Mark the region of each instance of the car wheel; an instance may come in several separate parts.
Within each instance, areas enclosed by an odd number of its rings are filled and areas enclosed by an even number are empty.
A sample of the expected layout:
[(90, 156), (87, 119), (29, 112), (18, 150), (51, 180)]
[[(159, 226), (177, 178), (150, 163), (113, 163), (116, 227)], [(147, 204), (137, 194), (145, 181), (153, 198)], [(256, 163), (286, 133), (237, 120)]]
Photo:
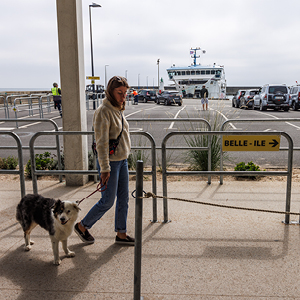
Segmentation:
[(168, 102), (165, 98), (164, 103), (164, 105), (167, 106), (168, 104)]
[(143, 102), (146, 103), (147, 103), (147, 100), (144, 96)]
[(234, 102), (233, 100), (232, 103), (232, 107), (235, 107)]
[(182, 102), (180, 102), (179, 101), (178, 106), (181, 106), (182, 104)]
[(292, 110), (295, 111), (298, 109), (296, 105), (296, 104), (295, 100), (292, 104)]
[(266, 109), (267, 108), (263, 106), (262, 102), (260, 102), (260, 111), (265, 111)]
[(156, 102), (157, 105), (161, 104), (160, 103), (159, 99), (157, 99)]

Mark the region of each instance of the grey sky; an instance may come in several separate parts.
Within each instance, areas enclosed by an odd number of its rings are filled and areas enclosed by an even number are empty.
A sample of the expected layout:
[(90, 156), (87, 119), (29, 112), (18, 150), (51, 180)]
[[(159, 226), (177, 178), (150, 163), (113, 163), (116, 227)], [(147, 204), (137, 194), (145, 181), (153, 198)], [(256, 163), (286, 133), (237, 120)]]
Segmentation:
[[(225, 66), (226, 77), (228, 86), (247, 85), (262, 85), (266, 83), (284, 83), (291, 85), (300, 80), (300, 47), (299, 36), (300, 20), (299, 16), (300, 2), (292, 0), (281, 1), (275, 0), (216, 0), (212, 1), (192, 0), (181, 1), (175, 0), (94, 0), (103, 7), (92, 9), (94, 59), (95, 75), (102, 77), (99, 84), (104, 84), (105, 65), (109, 65), (107, 69), (108, 78), (114, 75), (125, 76), (126, 69), (129, 85), (137, 85), (139, 75), (141, 85), (149, 85), (157, 84), (157, 59), (160, 58), (160, 77), (163, 77), (165, 84), (169, 84), (166, 69), (173, 64), (177, 66), (186, 66), (192, 63), (189, 53), (190, 47), (200, 47), (206, 51), (199, 61), (202, 65), (220, 64)], [(59, 76), (56, 7), (56, 0), (16, 0), (12, 1), (2, 1), (1, 8), (0, 88), (50, 88), (54, 80), (60, 83)], [(86, 75), (91, 75), (89, 18), (88, 7), (93, 1), (82, 0), (83, 12), (85, 63)]]

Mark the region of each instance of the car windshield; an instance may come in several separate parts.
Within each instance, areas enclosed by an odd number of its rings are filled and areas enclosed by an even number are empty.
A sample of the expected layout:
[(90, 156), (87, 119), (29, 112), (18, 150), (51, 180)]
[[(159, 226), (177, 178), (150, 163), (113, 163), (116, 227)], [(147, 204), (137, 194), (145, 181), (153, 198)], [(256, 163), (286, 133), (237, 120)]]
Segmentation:
[(148, 93), (152, 96), (156, 94), (155, 91), (148, 91)]
[(258, 91), (250, 91), (250, 95), (257, 95), (258, 93)]
[(280, 93), (287, 93), (287, 87), (285, 86), (270, 86), (269, 89), (269, 93), (274, 94), (279, 92)]

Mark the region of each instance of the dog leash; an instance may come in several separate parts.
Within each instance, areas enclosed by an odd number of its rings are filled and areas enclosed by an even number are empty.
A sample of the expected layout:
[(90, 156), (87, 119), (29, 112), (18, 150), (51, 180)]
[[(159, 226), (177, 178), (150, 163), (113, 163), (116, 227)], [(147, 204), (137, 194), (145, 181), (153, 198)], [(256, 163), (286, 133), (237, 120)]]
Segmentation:
[(107, 185), (102, 185), (101, 181), (97, 186), (97, 189), (89, 195), (85, 197), (79, 201), (76, 201), (77, 205), (78, 205), (84, 200), (88, 198), (94, 194), (95, 193), (99, 191), (99, 192), (103, 192), (107, 189)]

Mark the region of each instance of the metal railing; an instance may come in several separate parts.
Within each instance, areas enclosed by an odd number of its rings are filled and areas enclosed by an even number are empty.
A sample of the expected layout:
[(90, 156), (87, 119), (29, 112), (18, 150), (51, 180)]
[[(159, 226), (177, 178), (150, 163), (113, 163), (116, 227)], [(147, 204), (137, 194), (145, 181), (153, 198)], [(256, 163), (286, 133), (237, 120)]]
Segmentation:
[[(35, 140), (40, 136), (49, 136), (54, 135), (58, 137), (60, 135), (92, 135), (95, 133), (92, 131), (85, 132), (79, 131), (59, 131), (53, 132), (46, 131), (42, 132), (38, 132), (33, 135), (30, 140), (30, 144), (31, 170), (33, 189), (33, 193), (38, 193), (37, 178), (38, 175), (60, 175), (60, 176), (69, 174), (84, 175), (97, 175), (98, 173), (97, 169), (91, 170), (61, 170), (61, 166), (59, 166), (59, 170), (37, 170), (35, 162), (35, 153), (34, 151), (37, 147), (34, 146)], [(146, 137), (151, 143), (151, 147), (132, 147), (132, 149), (151, 149), (152, 167), (152, 171), (145, 171), (144, 174), (152, 175), (152, 190), (155, 195), (157, 190), (156, 175), (156, 151), (155, 142), (153, 138), (150, 133), (144, 132), (133, 132), (129, 134), (136, 135), (142, 135)], [(153, 197), (153, 218), (152, 222), (157, 222), (157, 199)], [(129, 174), (136, 174), (136, 171), (130, 171)], [(45, 148), (51, 148), (46, 146), (45, 146)]]
[[(0, 122), (42, 122), (49, 123), (53, 125), (56, 132), (60, 131), (56, 122), (50, 119), (44, 119), (32, 118), (30, 119), (0, 119)], [(35, 146), (35, 149), (44, 150), (56, 150), (56, 153), (58, 161), (58, 166), (60, 170), (61, 168), (61, 162), (60, 145), (59, 136), (56, 136), (56, 146)], [(0, 146), (0, 149), (17, 149), (17, 147), (4, 146)], [(22, 146), (22, 149), (26, 150), (30, 150), (30, 146)], [(59, 179), (61, 183), (62, 181), (62, 176), (59, 176)]]
[(91, 95), (88, 93), (86, 93), (86, 108), (89, 112), (90, 108), (90, 102), (94, 103), (92, 104), (94, 105), (92, 106), (97, 108), (101, 103), (102, 105), (102, 101), (105, 97), (105, 93), (95, 93), (96, 98), (95, 99), (88, 97)]
[(6, 147), (6, 149), (13, 149), (17, 148), (18, 150), (18, 158), (19, 170), (8, 170), (0, 169), (0, 174), (19, 174), (20, 182), (21, 195), (22, 199), (24, 197), (26, 193), (25, 191), (25, 187), (24, 168), (23, 161), (22, 144), (20, 139), (18, 135), (12, 132), (8, 131), (2, 131), (1, 133), (0, 131), (0, 135), (8, 135), (15, 139), (16, 143), (17, 143), (17, 147)]
[[(163, 196), (167, 198), (167, 176), (172, 175), (206, 175), (220, 175), (243, 176), (250, 176), (248, 175), (257, 176), (271, 175), (274, 176), (287, 176), (286, 201), (286, 212), (290, 212), (291, 192), (292, 173), (293, 155), (293, 142), (291, 138), (287, 133), (283, 132), (276, 132), (276, 134), (284, 136), (287, 140), (289, 145), (288, 150), (288, 171), (183, 171), (167, 171), (166, 160), (166, 146), (167, 142), (172, 136), (179, 135), (220, 135), (222, 136), (227, 135), (231, 135), (233, 131), (219, 131), (203, 132), (195, 131), (193, 132), (187, 131), (185, 132), (171, 132), (167, 134), (164, 138), (162, 142), (162, 170), (163, 192)], [(274, 135), (274, 132), (242, 132), (234, 132), (234, 135)], [(169, 222), (168, 217), (168, 204), (166, 199), (164, 197), (163, 201), (164, 213), (164, 223)], [(285, 219), (285, 223), (288, 224), (290, 219), (290, 215), (286, 214)], [(174, 149), (181, 149), (179, 148), (171, 148)]]
[[(224, 131), (226, 125), (230, 123), (237, 123), (256, 122), (292, 122), (290, 121), (296, 122), (300, 122), (300, 118), (284, 118), (280, 119), (229, 119), (223, 122), (223, 123), (220, 128), (220, 131)], [(221, 139), (220, 146), (220, 170), (223, 170), (223, 158), (222, 141)], [(278, 150), (282, 151), (286, 151), (289, 149), (285, 147), (282, 147)], [(293, 147), (293, 151), (299, 151), (300, 149), (300, 147)], [(220, 179), (220, 184), (223, 184), (223, 177), (221, 174)], [(234, 131), (233, 130), (231, 134), (233, 134), (236, 132)]]
[(11, 105), (12, 107), (12, 101), (11, 101), (13, 97), (20, 97), (18, 98), (22, 97), (26, 97), (29, 95), (27, 94), (19, 94), (13, 95), (15, 94), (9, 94), (11, 95), (7, 95), (4, 101), (4, 107), (5, 113), (5, 117), (7, 118), (11, 117), (9, 115), (9, 100), (10, 98)]

